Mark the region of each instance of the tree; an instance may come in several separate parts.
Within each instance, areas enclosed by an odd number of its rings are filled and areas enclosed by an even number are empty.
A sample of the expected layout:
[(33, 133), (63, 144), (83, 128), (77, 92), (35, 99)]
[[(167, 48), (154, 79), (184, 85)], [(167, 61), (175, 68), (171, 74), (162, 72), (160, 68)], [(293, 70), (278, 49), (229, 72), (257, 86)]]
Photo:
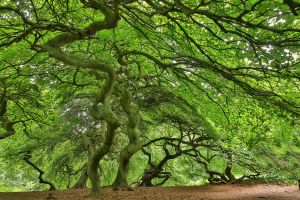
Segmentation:
[[(35, 96), (32, 91), (38, 94), (46, 94), (48, 89), (55, 90), (59, 95), (71, 88), (75, 93), (67, 92), (65, 101), (73, 101), (79, 93), (87, 95), (89, 115), (100, 125), (93, 131), (103, 138), (103, 143), (93, 143), (87, 146), (88, 151), (87, 174), (92, 184), (92, 193), (97, 195), (99, 191), (99, 162), (110, 152), (115, 140), (116, 134), (120, 131), (128, 138), (128, 142), (119, 155), (119, 167), (114, 187), (129, 188), (127, 179), (130, 159), (141, 147), (139, 127), (140, 121), (140, 113), (144, 108), (137, 101), (146, 99), (152, 104), (168, 103), (165, 97), (156, 91), (166, 91), (164, 94), (180, 97), (185, 104), (199, 113), (199, 120), (214, 124), (218, 121), (218, 116), (211, 116), (204, 108), (206, 104), (213, 102), (213, 108), (227, 116), (226, 109), (230, 98), (244, 99), (251, 98), (253, 103), (274, 111), (288, 113), (293, 117), (299, 117), (299, 101), (297, 97), (299, 90), (299, 21), (296, 17), (299, 7), (295, 1), (281, 1), (251, 0), (214, 1), (206, 0), (199, 1), (169, 0), (154, 1), (148, 0), (141, 1), (135, 0), (66, 0), (62, 1), (26, 0), (5, 0), (0, 3), (1, 22), (0, 31), (0, 46), (7, 52), (15, 52), (15, 55), (1, 56), (1, 89), (0, 119), (3, 130), (0, 137), (5, 138), (14, 134), (16, 124), (30, 120), (39, 123), (38, 115), (30, 114), (29, 118), (21, 117), (13, 114), (13, 105), (20, 99), (34, 103), (39, 112), (38, 100), (47, 98)], [(15, 96), (7, 92), (7, 81), (11, 88), (19, 80), (27, 83), (29, 89), (17, 88), (20, 95)], [(31, 113), (29, 106), (19, 105), (22, 116)], [(17, 50), (27, 51), (23, 56)], [(151, 98), (145, 98), (151, 93)], [(11, 120), (15, 115), (17, 120)], [(151, 87), (155, 89), (149, 93)]]

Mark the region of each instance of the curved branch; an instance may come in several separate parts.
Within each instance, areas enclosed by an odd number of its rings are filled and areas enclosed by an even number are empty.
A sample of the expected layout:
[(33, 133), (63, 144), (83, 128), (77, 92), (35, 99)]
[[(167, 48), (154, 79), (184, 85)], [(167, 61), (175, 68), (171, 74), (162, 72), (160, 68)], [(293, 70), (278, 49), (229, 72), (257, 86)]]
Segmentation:
[(48, 190), (56, 190), (55, 186), (54, 185), (54, 184), (49, 181), (44, 179), (43, 176), (44, 173), (46, 173), (42, 170), (36, 165), (32, 162), (30, 161), (31, 155), (29, 151), (28, 154), (23, 158), (25, 162), (29, 164), (31, 166), (37, 171), (39, 172), (39, 177), (38, 175), (39, 183), (46, 184), (50, 186), (50, 189)]

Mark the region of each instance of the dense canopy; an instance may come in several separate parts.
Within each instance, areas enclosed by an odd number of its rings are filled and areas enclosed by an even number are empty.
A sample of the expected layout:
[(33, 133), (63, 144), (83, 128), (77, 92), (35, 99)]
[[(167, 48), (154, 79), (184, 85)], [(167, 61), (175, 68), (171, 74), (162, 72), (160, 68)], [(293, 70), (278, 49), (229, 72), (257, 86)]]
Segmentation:
[(92, 194), (98, 194), (100, 185), (112, 185), (117, 189), (126, 189), (130, 186), (147, 186), (167, 184), (202, 184), (208, 182), (236, 182), (246, 178), (261, 178), (278, 181), (294, 181), (300, 179), (300, 119), (300, 17), (300, 2), (292, 0), (118, 0), (1, 0), (0, 5), (0, 137), (1, 160), (0, 188), (46, 189), (37, 182), (48, 184), (49, 189), (92, 186)]

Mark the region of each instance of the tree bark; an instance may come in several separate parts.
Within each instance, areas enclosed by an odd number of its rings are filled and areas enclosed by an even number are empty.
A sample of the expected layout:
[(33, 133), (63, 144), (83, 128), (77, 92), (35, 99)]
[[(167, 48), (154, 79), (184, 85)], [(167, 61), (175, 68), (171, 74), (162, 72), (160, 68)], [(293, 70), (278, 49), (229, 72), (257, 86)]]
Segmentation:
[(106, 130), (104, 134), (104, 142), (101, 147), (95, 150), (93, 154), (89, 157), (88, 164), (87, 173), (92, 185), (91, 195), (98, 195), (100, 192), (100, 188), (99, 163), (102, 158), (109, 152), (112, 145), (115, 134), (116, 129), (120, 126), (120, 124), (118, 120), (111, 110), (109, 103), (107, 99), (106, 99), (102, 102), (104, 102), (104, 120), (107, 124)]
[(130, 93), (127, 89), (123, 89), (123, 94), (121, 100), (121, 104), (123, 109), (126, 113), (128, 118), (127, 129), (127, 136), (129, 140), (129, 144), (124, 148), (120, 154), (119, 159), (119, 163), (118, 172), (115, 180), (113, 184), (113, 185), (116, 189), (119, 188), (123, 188), (130, 189), (128, 183), (127, 176), (128, 178), (129, 164), (130, 158), (141, 148), (139, 131), (138, 131), (137, 127), (139, 122), (140, 117), (138, 112), (132, 111), (131, 107), (130, 106), (131, 98), (132, 98)]

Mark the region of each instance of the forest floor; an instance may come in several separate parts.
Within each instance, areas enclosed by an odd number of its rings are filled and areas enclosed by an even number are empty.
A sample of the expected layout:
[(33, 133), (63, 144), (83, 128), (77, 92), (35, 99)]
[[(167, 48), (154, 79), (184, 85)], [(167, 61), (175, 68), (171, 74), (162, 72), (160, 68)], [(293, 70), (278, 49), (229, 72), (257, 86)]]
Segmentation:
[(275, 185), (263, 184), (251, 185), (229, 184), (227, 185), (216, 185), (198, 186), (154, 187), (142, 187), (136, 188), (132, 191), (114, 191), (110, 188), (106, 188), (102, 190), (103, 194), (100, 198), (95, 198), (87, 197), (89, 190), (68, 190), (44, 192), (26, 192), (4, 193), (0, 193), (0, 200), (97, 200), (95, 199), (104, 200), (300, 200), (300, 192), (297, 185)]

